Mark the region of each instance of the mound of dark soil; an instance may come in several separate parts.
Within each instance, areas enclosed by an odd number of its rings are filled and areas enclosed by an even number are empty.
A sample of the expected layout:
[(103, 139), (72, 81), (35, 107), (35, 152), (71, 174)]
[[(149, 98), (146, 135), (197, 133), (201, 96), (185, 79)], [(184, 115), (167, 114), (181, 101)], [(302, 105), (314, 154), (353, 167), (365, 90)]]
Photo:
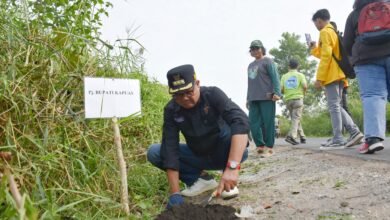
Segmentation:
[(232, 207), (219, 205), (218, 204), (214, 205), (209, 205), (205, 207), (195, 204), (186, 203), (180, 206), (176, 206), (169, 210), (166, 210), (156, 217), (156, 220), (190, 220), (188, 219), (195, 220), (232, 220), (239, 219), (234, 214), (236, 210)]

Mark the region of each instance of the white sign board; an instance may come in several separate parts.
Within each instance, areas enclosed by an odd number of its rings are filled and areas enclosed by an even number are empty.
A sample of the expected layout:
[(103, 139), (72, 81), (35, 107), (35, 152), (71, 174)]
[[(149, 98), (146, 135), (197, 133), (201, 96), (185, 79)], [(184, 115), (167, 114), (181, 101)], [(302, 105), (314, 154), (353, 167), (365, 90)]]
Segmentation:
[(103, 118), (124, 117), (141, 112), (140, 85), (139, 80), (127, 79), (101, 78), (85, 77), (84, 80), (85, 113), (85, 118)]

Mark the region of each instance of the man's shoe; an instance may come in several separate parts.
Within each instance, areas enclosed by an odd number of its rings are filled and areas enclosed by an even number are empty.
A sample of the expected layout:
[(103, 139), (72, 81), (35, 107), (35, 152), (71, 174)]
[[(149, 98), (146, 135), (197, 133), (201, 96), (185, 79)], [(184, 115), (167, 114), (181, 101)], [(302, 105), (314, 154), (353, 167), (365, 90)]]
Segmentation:
[(301, 144), (306, 144), (306, 138), (302, 138), (301, 136), (300, 141)]
[(353, 134), (348, 138), (348, 139), (345, 145), (345, 147), (351, 147), (360, 143), (360, 142), (363, 138), (364, 137), (362, 133), (361, 132), (357, 132)]
[(231, 199), (237, 197), (239, 195), (239, 191), (237, 186), (235, 187), (231, 190), (228, 192), (224, 190), (221, 194), (221, 198), (225, 200)]
[(296, 141), (293, 137), (289, 136), (288, 135), (285, 139), (285, 141), (293, 145), (296, 145), (300, 143)]
[(364, 142), (366, 143), (363, 143), (361, 147), (358, 149), (359, 153), (364, 154), (370, 154), (373, 152), (369, 152), (369, 147), (368, 143)]
[(370, 151), (374, 152), (383, 150), (384, 148), (383, 142), (379, 140), (375, 142), (370, 143), (370, 140), (368, 140), (369, 147), (369, 151)]
[(321, 143), (321, 146), (325, 146), (329, 144), (332, 140), (332, 138), (330, 138), (325, 141), (326, 142)]
[(207, 180), (200, 177), (193, 185), (181, 191), (181, 193), (183, 196), (190, 197), (196, 196), (204, 192), (215, 189), (218, 185), (218, 183), (213, 179)]
[(383, 142), (378, 138), (370, 138), (358, 149), (359, 153), (364, 154), (372, 154), (376, 152), (384, 149)]
[(343, 143), (338, 143), (328, 142), (325, 146), (321, 146), (320, 149), (321, 150), (332, 150), (345, 149), (345, 147)]

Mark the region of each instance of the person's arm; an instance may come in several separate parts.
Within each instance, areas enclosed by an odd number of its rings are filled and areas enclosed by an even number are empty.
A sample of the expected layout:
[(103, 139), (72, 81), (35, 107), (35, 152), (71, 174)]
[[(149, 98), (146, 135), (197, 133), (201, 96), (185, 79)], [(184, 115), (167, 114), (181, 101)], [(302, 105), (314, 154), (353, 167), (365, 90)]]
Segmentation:
[(282, 95), (283, 94), (285, 93), (284, 88), (285, 79), (285, 75), (283, 75), (280, 81), (281, 91)]
[(310, 51), (311, 55), (319, 59), (320, 59), (321, 55), (320, 51), (320, 47), (318, 45), (317, 46), (315, 42), (312, 42), (311, 45)]
[(180, 192), (179, 179), (179, 172), (176, 170), (170, 169), (166, 169), (167, 177), (170, 189), (170, 194), (172, 194)]
[[(229, 156), (227, 161), (234, 161), (240, 163), (244, 152), (248, 143), (249, 124), (249, 120), (246, 114), (242, 111), (240, 107), (230, 100), (223, 91), (216, 87), (214, 87), (212, 95), (210, 97), (210, 104), (212, 104), (222, 116), (224, 120), (230, 127), (232, 137), (231, 138), (231, 144)], [(227, 168), (224, 173), (222, 177), (218, 188), (217, 189), (217, 196), (219, 196), (224, 189), (228, 191), (233, 188), (237, 185), (238, 177), (239, 173), (238, 170), (231, 170)]]
[[(248, 76), (248, 81), (247, 86), (248, 84), (247, 91), (246, 106), (246, 107), (249, 111), (250, 107), (249, 94), (250, 93), (249, 88), (249, 78)], [(247, 69), (247, 76), (249, 72), (249, 70), (250, 64)]]
[[(240, 163), (248, 142), (248, 135), (246, 134), (237, 134), (232, 136), (231, 142), (231, 146), (228, 161), (234, 161)], [(233, 169), (226, 168), (224, 171), (217, 189), (217, 197), (221, 194), (223, 190), (229, 191), (234, 188), (237, 184), (238, 182), (239, 170), (237, 169), (231, 170)]]
[[(316, 81), (316, 85), (317, 89), (319, 84), (322, 84), (322, 82), (326, 81), (327, 76), (329, 67), (332, 59), (332, 55), (333, 49), (331, 35), (329, 31), (328, 30), (324, 30), (320, 32), (320, 38), (322, 43), (321, 48), (321, 56), (320, 61), (317, 72), (316, 77), (317, 83)], [(335, 32), (329, 28), (328, 28), (330, 31)]]
[(167, 175), (170, 188), (170, 195), (168, 199), (168, 203), (166, 207), (168, 209), (173, 208), (171, 207), (181, 205), (184, 203), (184, 199), (182, 195), (180, 194), (179, 179), (179, 172), (176, 170), (171, 169), (167, 169)]
[(249, 134), (249, 121), (248, 117), (242, 109), (235, 103), (229, 98), (226, 95), (222, 90), (217, 87), (214, 87), (210, 95), (209, 100), (211, 105), (216, 108), (219, 113), (227, 124), (228, 124), (231, 129), (231, 135), (240, 134)]
[(355, 42), (356, 35), (355, 30), (356, 28), (354, 24), (353, 23), (354, 12), (352, 12), (348, 17), (346, 22), (343, 39), (343, 44), (349, 56), (352, 56), (352, 49), (353, 45)]
[(163, 134), (161, 149), (161, 155), (163, 163), (163, 168), (166, 168), (167, 178), (169, 183), (170, 189), (171, 194), (176, 193), (180, 191), (179, 184), (179, 176), (178, 172), (179, 168), (179, 130), (174, 122), (172, 109), (166, 107), (164, 111), (164, 115)]
[[(274, 94), (273, 101), (279, 100), (281, 96), (280, 85), (279, 75), (275, 64), (271, 59), (269, 64), (268, 62), (267, 69), (267, 73), (268, 73), (271, 80), (271, 82), (273, 86), (273, 92)], [(277, 97), (274, 96), (276, 95)]]

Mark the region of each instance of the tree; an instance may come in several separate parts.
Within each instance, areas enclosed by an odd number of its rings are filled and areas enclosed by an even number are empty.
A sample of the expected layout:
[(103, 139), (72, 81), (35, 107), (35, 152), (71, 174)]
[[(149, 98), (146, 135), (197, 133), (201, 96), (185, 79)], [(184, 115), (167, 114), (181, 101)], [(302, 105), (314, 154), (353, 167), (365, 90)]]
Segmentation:
[(299, 41), (300, 40), (300, 36), (294, 33), (290, 33), (286, 32), (282, 34), (282, 38), (279, 42), (280, 44), (279, 48), (274, 48), (270, 50), (270, 55), (274, 56), (274, 60), (278, 65), (278, 70), (280, 75), (284, 74), (288, 72), (288, 63), (291, 58), (297, 59), (300, 65), (299, 69), (308, 79), (312, 79), (315, 72), (315, 68), (317, 64), (317, 62), (313, 60), (308, 60), (309, 53), (306, 44)]
[[(317, 62), (314, 60), (307, 59), (310, 55), (306, 44), (301, 42), (300, 41), (300, 36), (294, 33), (286, 32), (282, 34), (282, 39), (278, 41), (280, 44), (279, 48), (271, 48), (270, 53), (274, 58), (274, 60), (277, 65), (278, 71), (281, 76), (288, 72), (288, 64), (289, 60), (293, 58), (299, 61), (299, 71), (305, 75), (308, 82), (309, 87), (304, 101), (306, 107), (305, 110), (311, 112), (319, 107), (322, 101), (322, 97), (320, 92), (316, 91), (311, 82), (314, 80), (314, 75), (316, 70)], [(285, 108), (282, 114), (287, 115), (287, 112)], [(280, 104), (283, 106), (283, 103)]]

